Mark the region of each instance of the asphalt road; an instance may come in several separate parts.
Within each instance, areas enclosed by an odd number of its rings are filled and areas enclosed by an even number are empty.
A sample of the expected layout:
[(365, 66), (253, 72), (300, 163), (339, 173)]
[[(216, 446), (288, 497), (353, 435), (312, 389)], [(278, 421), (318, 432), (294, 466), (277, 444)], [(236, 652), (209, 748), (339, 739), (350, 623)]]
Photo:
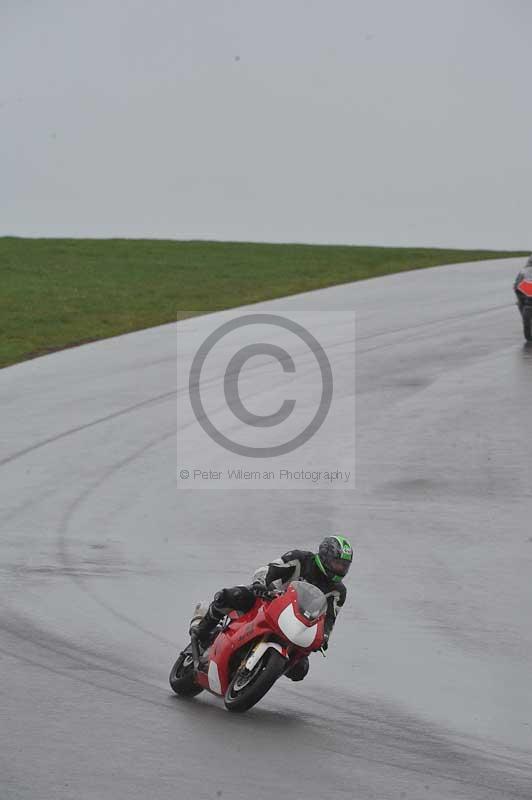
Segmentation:
[[(267, 311), (356, 309), (357, 314), (356, 489), (191, 491), (176, 486), (176, 330), (169, 325), (37, 359), (0, 372), (0, 523), (0, 797), (85, 800), (155, 798), (315, 798), (479, 800), (532, 797), (532, 496), (530, 444), (532, 381), (532, 350), (524, 345), (510, 287), (519, 262), (509, 260), (447, 267), (386, 277), (253, 307)], [(253, 567), (294, 546), (310, 547), (331, 529), (353, 537), (358, 558), (349, 576), (349, 601), (338, 622), (327, 660), (315, 655), (308, 678), (297, 686), (284, 678), (256, 708), (240, 718), (227, 713), (220, 702), (204, 694), (190, 702), (171, 695), (166, 679), (195, 601), (224, 585), (246, 581)]]

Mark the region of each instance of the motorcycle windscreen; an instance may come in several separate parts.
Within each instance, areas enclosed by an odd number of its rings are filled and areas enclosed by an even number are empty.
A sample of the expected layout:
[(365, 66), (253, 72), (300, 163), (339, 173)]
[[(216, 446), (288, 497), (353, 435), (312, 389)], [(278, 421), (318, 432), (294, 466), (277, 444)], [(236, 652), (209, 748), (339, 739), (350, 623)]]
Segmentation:
[(304, 581), (292, 581), (291, 585), (295, 591), (297, 596), (298, 608), (300, 612), (306, 619), (315, 620), (325, 612), (327, 607), (327, 601), (325, 596), (321, 590), (315, 586)]

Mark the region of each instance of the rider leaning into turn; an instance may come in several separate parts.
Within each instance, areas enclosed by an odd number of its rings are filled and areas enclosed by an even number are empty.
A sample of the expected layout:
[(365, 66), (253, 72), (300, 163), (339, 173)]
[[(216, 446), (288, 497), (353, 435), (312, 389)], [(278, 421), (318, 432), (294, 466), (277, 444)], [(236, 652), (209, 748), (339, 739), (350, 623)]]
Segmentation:
[[(266, 566), (260, 568), (254, 573), (252, 585), (227, 588), (217, 592), (204, 617), (194, 628), (194, 632), (199, 641), (204, 647), (209, 644), (213, 633), (217, 625), (230, 610), (246, 612), (252, 608), (257, 597), (267, 589), (282, 589), (292, 580), (302, 579), (318, 587), (326, 596), (328, 605), (325, 623), (325, 640), (323, 648), (327, 649), (329, 636), (334, 626), (339, 609), (343, 606), (346, 598), (346, 588), (342, 580), (347, 574), (353, 559), (353, 550), (349, 541), (341, 536), (328, 536), (321, 542), (317, 553), (301, 550), (291, 550)], [(306, 656), (285, 674), (293, 680), (303, 680), (310, 667)]]

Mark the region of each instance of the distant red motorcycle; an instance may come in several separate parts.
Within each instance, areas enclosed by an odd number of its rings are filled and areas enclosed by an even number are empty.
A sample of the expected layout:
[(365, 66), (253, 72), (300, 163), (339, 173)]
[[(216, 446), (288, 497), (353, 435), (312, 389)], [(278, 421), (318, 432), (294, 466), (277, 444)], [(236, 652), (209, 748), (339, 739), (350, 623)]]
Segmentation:
[(525, 338), (528, 342), (532, 342), (532, 265), (528, 264), (519, 274), (514, 285), (514, 289), (516, 294), (518, 307), (522, 317), (524, 334)]
[(268, 593), (258, 598), (250, 611), (242, 614), (233, 611), (223, 620), (211, 645), (205, 652), (201, 653), (192, 624), (190, 644), (181, 652), (170, 673), (170, 684), (174, 692), (180, 696), (191, 697), (205, 690), (224, 698), (226, 708), (231, 711), (244, 712), (256, 704), (269, 690), (280, 676), (286, 672), (305, 656), (320, 649), (324, 641), (324, 626), (327, 604), (325, 595), (314, 585), (300, 580), (291, 582), (285, 591)]

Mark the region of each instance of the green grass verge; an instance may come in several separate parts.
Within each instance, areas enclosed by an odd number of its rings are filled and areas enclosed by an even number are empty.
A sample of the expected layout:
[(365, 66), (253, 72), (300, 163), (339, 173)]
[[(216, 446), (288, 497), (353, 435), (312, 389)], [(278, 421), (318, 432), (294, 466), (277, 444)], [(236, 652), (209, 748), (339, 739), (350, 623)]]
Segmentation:
[(396, 272), (458, 262), (515, 256), (525, 253), (432, 249), (230, 243), (193, 241), (30, 239), (0, 238), (0, 367), (73, 345), (174, 321), (177, 315), (191, 316), (296, 293)]

